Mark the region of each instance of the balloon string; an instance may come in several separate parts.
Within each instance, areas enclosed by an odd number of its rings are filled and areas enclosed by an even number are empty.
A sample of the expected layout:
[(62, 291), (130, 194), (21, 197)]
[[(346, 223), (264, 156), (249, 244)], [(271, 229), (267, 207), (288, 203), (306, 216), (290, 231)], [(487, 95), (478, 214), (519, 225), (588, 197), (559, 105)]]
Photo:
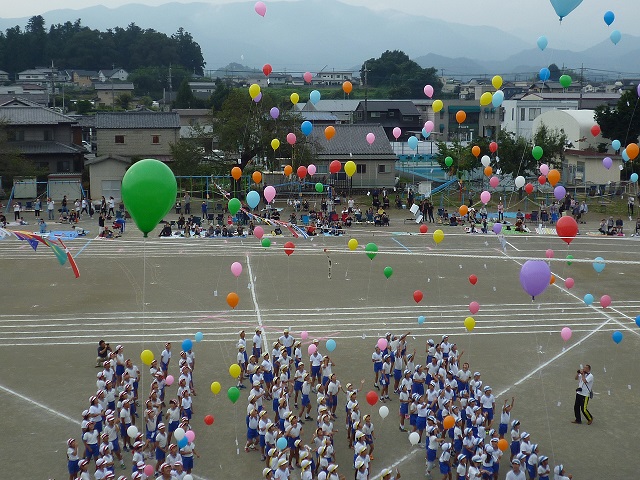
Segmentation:
[[(146, 323), (146, 242), (147, 238), (145, 234), (143, 237), (143, 271), (142, 294), (142, 340), (143, 352), (146, 348), (146, 337), (145, 333)], [(139, 388), (140, 390), (140, 394), (138, 397), (142, 396), (144, 399), (144, 384), (145, 386), (144, 378), (145, 374), (144, 372), (145, 368), (142, 368), (141, 377)]]

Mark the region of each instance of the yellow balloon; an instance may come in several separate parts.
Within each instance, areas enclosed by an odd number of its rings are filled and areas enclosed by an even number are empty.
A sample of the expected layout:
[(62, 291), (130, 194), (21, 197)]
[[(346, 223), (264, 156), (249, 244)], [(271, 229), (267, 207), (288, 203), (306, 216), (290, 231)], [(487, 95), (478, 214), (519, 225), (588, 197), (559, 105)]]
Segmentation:
[(221, 385), (219, 382), (215, 381), (211, 384), (211, 387), (210, 387), (213, 394), (217, 395), (221, 390)]
[(464, 321), (464, 325), (466, 329), (470, 332), (474, 329), (476, 323), (474, 318), (472, 317), (467, 317)]
[(497, 90), (502, 86), (503, 82), (502, 76), (496, 75), (492, 78), (492, 83), (493, 87)]
[(434, 231), (433, 235), (433, 239), (437, 245), (438, 244), (444, 239), (444, 234), (442, 230), (440, 229), (438, 229)]
[(290, 95), (290, 99), (291, 101), (294, 105), (298, 103), (299, 99), (299, 95), (295, 92)]
[(490, 92), (486, 92), (484, 93), (483, 93), (480, 99), (480, 104), (483, 106), (489, 105), (492, 101), (492, 93)]
[(357, 240), (352, 238), (348, 242), (348, 248), (352, 251), (356, 250), (358, 246), (358, 242)]
[(435, 112), (439, 112), (443, 107), (444, 106), (442, 101), (438, 99), (433, 102), (432, 107), (434, 111)]
[(146, 365), (151, 365), (154, 359), (154, 355), (152, 351), (150, 350), (143, 350), (140, 355), (141, 361)]
[(352, 177), (356, 171), (356, 163), (350, 160), (346, 162), (344, 166), (344, 170), (348, 177)]
[(279, 140), (274, 138), (271, 142), (271, 146), (274, 151), (278, 149), (280, 145), (280, 141)]
[(260, 93), (261, 90), (259, 85), (257, 84), (252, 84), (249, 88), (249, 92), (252, 99), (256, 98)]
[(237, 364), (232, 364), (229, 368), (229, 372), (230, 376), (234, 378), (238, 378), (239, 377), (241, 373), (241, 369), (239, 365)]

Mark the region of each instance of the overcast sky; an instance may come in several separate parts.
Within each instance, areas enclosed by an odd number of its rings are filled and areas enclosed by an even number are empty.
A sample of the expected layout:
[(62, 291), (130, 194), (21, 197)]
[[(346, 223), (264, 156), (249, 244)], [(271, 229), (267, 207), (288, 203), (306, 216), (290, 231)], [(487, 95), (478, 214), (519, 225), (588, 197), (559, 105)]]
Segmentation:
[[(349, 0), (341, 0), (346, 3), (377, 9), (393, 9), (424, 16), (470, 25), (493, 25), (503, 30), (518, 34), (525, 39), (532, 38), (532, 46), (539, 35), (546, 35), (549, 40), (549, 46), (564, 48), (588, 47), (608, 38), (610, 30), (617, 29), (624, 33), (635, 34), (633, 22), (640, 18), (638, 11), (638, 0), (584, 0), (560, 25), (549, 0)], [(4, 2), (0, 15), (5, 18), (25, 17), (44, 13), (53, 9), (61, 9), (65, 8), (78, 9), (94, 5), (105, 4), (112, 8), (129, 3), (160, 5), (168, 0), (111, 0), (107, 2), (99, 0), (30, 0), (22, 2)], [(607, 27), (602, 19), (606, 10), (612, 10), (616, 15), (616, 19), (611, 27)], [(234, 0), (200, 0), (204, 3), (232, 3)], [(271, 0), (263, 0), (268, 7)]]

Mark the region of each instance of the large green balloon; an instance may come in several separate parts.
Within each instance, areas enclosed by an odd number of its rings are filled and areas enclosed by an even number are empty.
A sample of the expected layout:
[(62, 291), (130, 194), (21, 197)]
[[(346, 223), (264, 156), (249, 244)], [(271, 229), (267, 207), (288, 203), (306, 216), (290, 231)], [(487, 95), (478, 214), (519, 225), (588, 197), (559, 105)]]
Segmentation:
[(365, 247), (365, 251), (368, 257), (372, 260), (374, 259), (378, 251), (378, 246), (374, 243), (368, 243)]
[(449, 156), (448, 155), (445, 159), (445, 164), (447, 167), (451, 167), (453, 163), (453, 158)]
[(239, 389), (236, 387), (230, 387), (228, 390), (227, 394), (229, 399), (232, 403), (237, 403), (235, 402), (239, 399), (240, 393)]
[(270, 247), (271, 243), (270, 239), (266, 238), (263, 238), (261, 241), (261, 245), (265, 248), (266, 248)]
[(393, 273), (393, 271), (392, 267), (388, 266), (386, 266), (383, 271), (385, 276), (387, 279), (391, 277)]
[(539, 159), (542, 158), (543, 154), (543, 150), (541, 146), (537, 146), (537, 145), (533, 147), (532, 152), (533, 157), (537, 160), (541, 160)]
[(321, 193), (324, 191), (324, 187), (322, 183), (319, 182), (315, 184), (315, 188), (316, 192)]
[(241, 202), (236, 198), (232, 198), (228, 203), (228, 209), (231, 214), (234, 215), (240, 210), (241, 206)]
[(559, 78), (559, 82), (563, 88), (567, 88), (571, 86), (572, 82), (572, 80), (571, 76), (564, 74)]
[(121, 191), (123, 202), (137, 226), (143, 233), (145, 238), (154, 229), (174, 205), (177, 195), (177, 185), (175, 176), (169, 167), (160, 161), (153, 159), (143, 159), (133, 164), (123, 177)]

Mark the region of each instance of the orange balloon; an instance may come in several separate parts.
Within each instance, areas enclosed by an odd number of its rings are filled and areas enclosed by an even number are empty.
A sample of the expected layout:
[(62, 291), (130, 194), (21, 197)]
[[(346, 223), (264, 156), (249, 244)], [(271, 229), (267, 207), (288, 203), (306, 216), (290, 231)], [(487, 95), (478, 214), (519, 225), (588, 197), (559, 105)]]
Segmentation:
[(331, 140), (335, 135), (336, 131), (334, 127), (332, 126), (327, 126), (325, 129), (324, 133), (327, 140)]
[(284, 168), (284, 175), (287, 176), (291, 175), (293, 171), (293, 169), (291, 165), (286, 165)]
[(476, 145), (472, 147), (472, 154), (477, 158), (481, 152), (480, 147)]
[(353, 86), (351, 82), (349, 81), (345, 81), (342, 86), (343, 91), (347, 94), (350, 94), (353, 88)]
[(466, 114), (464, 111), (460, 110), (456, 113), (456, 121), (460, 124), (462, 124), (466, 119)]
[(253, 181), (257, 184), (261, 182), (262, 178), (262, 176), (261, 172), (258, 171), (254, 171), (252, 175), (252, 177)]
[(506, 451), (509, 447), (509, 442), (505, 439), (503, 438), (498, 440), (498, 447), (502, 452)]
[(630, 160), (634, 160), (638, 155), (640, 153), (640, 149), (636, 143), (630, 143), (626, 148), (627, 155), (628, 155)]
[(484, 172), (485, 176), (490, 177), (492, 176), (493, 171), (491, 166), (488, 166), (484, 168)]
[(455, 425), (455, 420), (454, 416), (450, 415), (447, 415), (443, 420), (443, 427), (448, 430), (449, 429), (453, 428)]
[(553, 285), (555, 282), (555, 276), (552, 274), (550, 278), (550, 285)]
[(560, 179), (560, 173), (557, 169), (553, 169), (548, 172), (547, 177), (549, 183), (553, 186), (557, 184)]
[(467, 215), (468, 211), (468, 207), (466, 205), (462, 205), (459, 207), (459, 211), (460, 215), (464, 216)]
[(238, 180), (241, 178), (242, 174), (242, 170), (238, 167), (237, 166), (232, 168), (231, 173), (232, 177), (236, 180)]
[(226, 300), (230, 307), (233, 309), (238, 305), (239, 301), (239, 296), (234, 292), (230, 292), (227, 296)]

